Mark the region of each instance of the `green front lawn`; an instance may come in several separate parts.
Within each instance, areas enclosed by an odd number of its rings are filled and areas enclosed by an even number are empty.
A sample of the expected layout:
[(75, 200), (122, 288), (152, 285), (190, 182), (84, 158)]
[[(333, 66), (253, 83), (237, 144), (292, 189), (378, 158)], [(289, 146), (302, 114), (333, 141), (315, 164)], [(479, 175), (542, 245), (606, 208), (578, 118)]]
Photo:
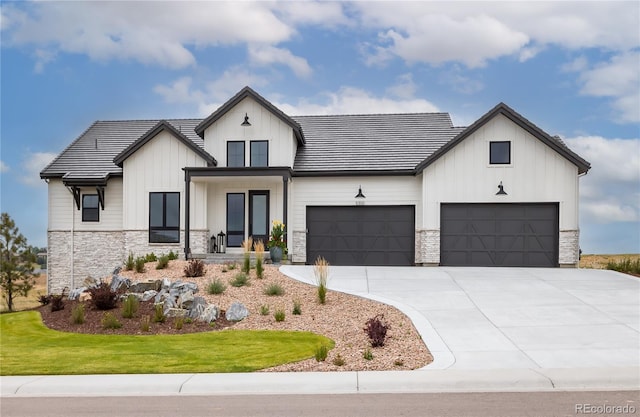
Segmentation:
[(335, 344), (330, 339), (308, 332), (231, 330), (180, 335), (153, 335), (137, 336), (115, 335), (92, 335), (60, 332), (49, 329), (42, 323), (39, 312), (29, 311), (0, 315), (0, 375), (108, 374), (248, 372), (313, 357), (317, 346), (325, 344), (332, 348)]

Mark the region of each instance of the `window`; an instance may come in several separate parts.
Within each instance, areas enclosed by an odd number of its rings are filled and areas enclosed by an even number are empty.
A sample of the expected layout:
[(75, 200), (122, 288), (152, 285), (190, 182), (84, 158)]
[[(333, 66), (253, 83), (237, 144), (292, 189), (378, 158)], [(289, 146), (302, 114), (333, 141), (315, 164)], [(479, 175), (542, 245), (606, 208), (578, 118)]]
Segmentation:
[(250, 167), (268, 167), (268, 141), (251, 141), (250, 146)]
[(510, 152), (511, 141), (501, 141), (499, 142), (490, 142), (490, 164), (511, 164)]
[(245, 193), (227, 193), (227, 247), (240, 247), (245, 235)]
[(180, 209), (179, 204), (180, 194), (176, 192), (151, 192), (149, 202), (149, 243), (179, 243), (180, 213)]
[(245, 167), (245, 145), (244, 141), (227, 141), (227, 167)]
[(84, 194), (82, 200), (82, 222), (99, 222), (99, 200), (97, 194)]

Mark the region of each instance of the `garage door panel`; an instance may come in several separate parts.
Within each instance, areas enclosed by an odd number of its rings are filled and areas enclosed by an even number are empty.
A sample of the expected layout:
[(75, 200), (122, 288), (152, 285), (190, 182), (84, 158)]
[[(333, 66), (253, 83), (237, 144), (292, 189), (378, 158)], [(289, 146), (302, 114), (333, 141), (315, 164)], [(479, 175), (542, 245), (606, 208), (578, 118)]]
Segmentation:
[[(312, 264), (318, 256), (324, 256), (332, 265), (413, 265), (415, 253), (415, 207), (411, 206), (333, 206), (331, 207), (307, 207), (307, 261)], [(322, 231), (323, 241), (317, 238)]]
[(452, 266), (558, 266), (558, 205), (554, 203), (488, 204), (480, 203), (476, 204), (441, 204), (441, 264)]

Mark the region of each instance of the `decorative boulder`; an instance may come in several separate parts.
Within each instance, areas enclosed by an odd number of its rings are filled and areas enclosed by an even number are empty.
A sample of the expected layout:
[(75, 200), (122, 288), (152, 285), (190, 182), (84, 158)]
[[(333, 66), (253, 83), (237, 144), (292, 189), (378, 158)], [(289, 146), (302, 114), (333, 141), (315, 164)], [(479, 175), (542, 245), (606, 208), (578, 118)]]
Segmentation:
[(165, 314), (165, 316), (170, 318), (173, 317), (179, 318), (180, 317), (186, 317), (188, 311), (184, 309), (176, 308), (170, 308)]
[(123, 286), (125, 290), (127, 287), (128, 289), (131, 284), (131, 280), (127, 278), (123, 277), (119, 275), (115, 275), (112, 277), (111, 286), (111, 290), (114, 291), (118, 291)]
[(171, 284), (171, 283), (168, 278), (163, 278), (161, 282), (161, 289), (163, 290), (167, 290), (170, 288)]
[(247, 309), (243, 304), (238, 302), (234, 302), (229, 308), (226, 312), (225, 318), (230, 321), (240, 321), (247, 317), (249, 313)]
[(206, 323), (210, 323), (218, 319), (219, 315), (219, 309), (216, 305), (210, 304), (204, 308), (204, 310), (198, 319)]
[(169, 310), (173, 308), (177, 308), (178, 307), (175, 302), (173, 298), (168, 297), (166, 298), (165, 299), (163, 305), (163, 311), (165, 315), (167, 315)]
[(81, 294), (87, 290), (87, 288), (85, 287), (78, 287), (80, 288), (76, 288), (70, 291), (68, 297), (66, 297), (70, 300), (74, 300), (78, 299)]
[(193, 319), (197, 319), (203, 312), (207, 304), (206, 305), (206, 301), (203, 297), (197, 296), (195, 297), (194, 297), (190, 307), (189, 308), (189, 312), (188, 314), (189, 318)]
[(168, 294), (168, 290), (165, 288), (163, 288), (160, 292), (155, 295), (155, 303), (161, 303), (166, 298)]
[(142, 295), (142, 301), (145, 302), (150, 300), (156, 296), (157, 295), (157, 291), (153, 290), (147, 290), (149, 291), (145, 291)]
[(187, 291), (182, 293), (178, 296), (177, 302), (178, 306), (185, 309), (190, 309), (194, 302), (194, 296), (192, 292), (191, 291)]
[(100, 281), (90, 276), (88, 276), (83, 282), (83, 286), (89, 288), (96, 287), (100, 285)]
[(84, 292), (79, 295), (78, 300), (80, 302), (86, 302), (91, 300), (92, 298), (90, 293)]
[(128, 289), (132, 292), (141, 293), (143, 293), (150, 290), (158, 291), (159, 290), (161, 285), (161, 281), (157, 280), (152, 281), (140, 282), (139, 282), (132, 284), (130, 288)]

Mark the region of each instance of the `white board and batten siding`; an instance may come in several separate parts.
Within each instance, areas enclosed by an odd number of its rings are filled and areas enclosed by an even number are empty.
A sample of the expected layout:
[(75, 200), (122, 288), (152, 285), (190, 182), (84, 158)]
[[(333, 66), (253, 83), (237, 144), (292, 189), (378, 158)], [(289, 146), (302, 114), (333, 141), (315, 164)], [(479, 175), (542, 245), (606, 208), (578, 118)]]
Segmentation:
[[(268, 150), (269, 166), (280, 167), (292, 167), (293, 165), (297, 148), (297, 144), (292, 128), (275, 115), (251, 98), (247, 97), (213, 123), (204, 131), (205, 150), (216, 158), (218, 162), (218, 167), (227, 167), (227, 141), (245, 141), (245, 166), (250, 166), (250, 141), (269, 141)], [(246, 113), (252, 126), (241, 126)]]
[[(559, 230), (578, 230), (578, 168), (554, 150), (521, 128), (503, 115), (499, 115), (489, 121), (426, 168), (423, 173), (423, 195), (425, 211), (423, 228), (429, 230), (440, 230), (440, 203), (534, 203), (559, 202)], [(489, 165), (489, 143), (493, 141), (511, 141), (511, 165)], [(508, 195), (496, 195), (500, 181)]]
[(82, 195), (97, 193), (95, 187), (80, 187), (81, 194), (80, 209), (76, 207), (73, 195), (60, 179), (50, 179), (48, 186), (48, 225), (49, 231), (71, 231), (73, 221), (73, 230), (78, 231), (122, 231), (123, 196), (122, 192), (123, 186), (122, 178), (110, 178), (104, 190), (104, 210), (100, 209), (98, 222), (82, 222)]
[[(184, 228), (185, 192), (185, 178), (184, 167), (193, 167), (206, 166), (206, 162), (190, 148), (167, 132), (163, 131), (144, 145), (123, 162), (123, 191), (125, 208), (123, 214), (123, 230), (148, 230), (149, 218), (149, 192), (180, 192), (180, 216), (181, 228)], [(191, 213), (190, 220), (192, 229), (206, 229), (206, 186), (202, 184), (192, 183), (190, 191), (191, 203)]]

